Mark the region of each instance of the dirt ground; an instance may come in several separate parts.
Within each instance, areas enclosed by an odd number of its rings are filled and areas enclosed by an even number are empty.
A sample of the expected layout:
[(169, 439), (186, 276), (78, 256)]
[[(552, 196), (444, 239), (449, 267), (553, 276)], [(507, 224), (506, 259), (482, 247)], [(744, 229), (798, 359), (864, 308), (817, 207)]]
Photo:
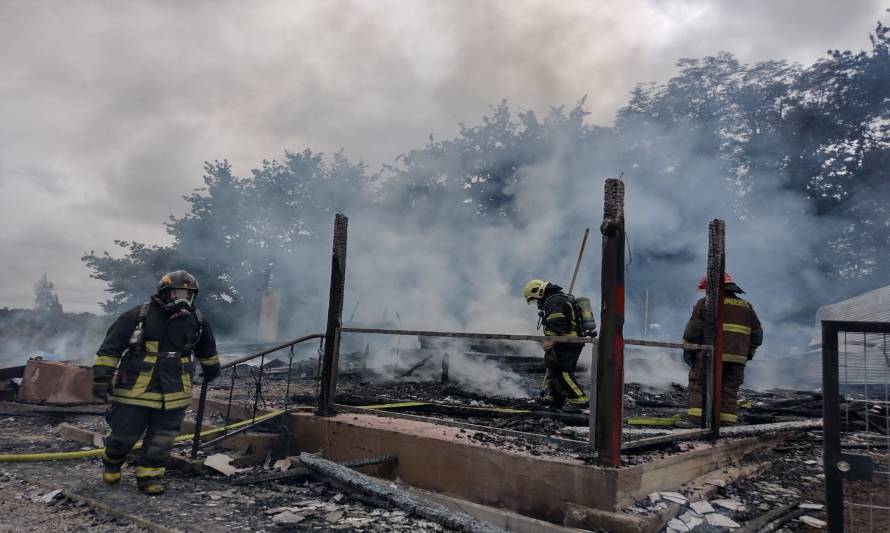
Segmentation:
[[(403, 511), (374, 507), (318, 482), (289, 483), (288, 479), (251, 486), (234, 486), (223, 476), (191, 476), (169, 469), (165, 480), (168, 490), (163, 496), (152, 497), (141, 494), (136, 488), (131, 464), (125, 468), (122, 484), (110, 487), (100, 481), (101, 464), (98, 458), (72, 461), (0, 463), (0, 531), (143, 531), (136, 522), (58, 496), (46, 503), (39, 499), (56, 489), (65, 489), (124, 513), (141, 518), (172, 530), (210, 532), (245, 531), (329, 531), (333, 530), (411, 532), (442, 531), (439, 525), (409, 516)], [(6, 453), (34, 453), (38, 451), (72, 451), (80, 449), (80, 444), (63, 439), (54, 429), (62, 421), (86, 428), (102, 426), (101, 417), (19, 416), (0, 419), (0, 448)], [(253, 473), (269, 472), (255, 467)]]

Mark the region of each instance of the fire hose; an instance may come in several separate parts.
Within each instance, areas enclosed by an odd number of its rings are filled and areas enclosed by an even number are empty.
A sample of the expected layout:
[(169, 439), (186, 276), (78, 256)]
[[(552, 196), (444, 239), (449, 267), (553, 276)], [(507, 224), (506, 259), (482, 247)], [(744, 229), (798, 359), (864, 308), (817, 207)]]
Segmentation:
[[(31, 453), (15, 454), (0, 454), (0, 463), (5, 462), (53, 461), (62, 460), (72, 460), (98, 457), (102, 456), (105, 449), (104, 447), (95, 449), (66, 452)], [(199, 436), (204, 437), (225, 431), (273, 418), (285, 412), (281, 410), (277, 410), (256, 417), (255, 419), (249, 419), (225, 426), (211, 429), (201, 432)], [(193, 439), (194, 434), (185, 434), (176, 437), (175, 442), (189, 441)], [(135, 444), (133, 450), (141, 448), (142, 442)]]

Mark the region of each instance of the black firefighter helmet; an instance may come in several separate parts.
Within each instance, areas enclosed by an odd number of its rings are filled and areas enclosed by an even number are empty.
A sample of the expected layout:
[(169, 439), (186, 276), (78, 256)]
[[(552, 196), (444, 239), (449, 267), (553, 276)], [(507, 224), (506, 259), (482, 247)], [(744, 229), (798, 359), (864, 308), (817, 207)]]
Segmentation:
[(171, 289), (186, 289), (192, 292), (192, 297), (196, 297), (199, 290), (199, 285), (196, 278), (184, 270), (178, 270), (165, 274), (159, 281), (157, 287), (157, 294), (162, 300), (167, 291)]

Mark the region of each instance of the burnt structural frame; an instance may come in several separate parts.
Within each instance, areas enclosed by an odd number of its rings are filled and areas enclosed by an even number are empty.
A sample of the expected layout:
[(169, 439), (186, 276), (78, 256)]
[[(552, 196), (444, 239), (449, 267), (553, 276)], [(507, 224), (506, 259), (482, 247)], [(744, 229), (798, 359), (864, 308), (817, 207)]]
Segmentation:
[[(590, 393), (591, 409), (591, 429), (595, 429), (588, 444), (602, 465), (617, 467), (620, 463), (623, 406), (623, 347), (627, 345), (697, 350), (707, 353), (713, 352), (713, 345), (624, 339), (623, 334), (624, 310), (624, 183), (619, 179), (606, 179), (604, 195), (604, 220), (600, 230), (603, 235), (604, 273), (606, 269), (606, 253), (608, 248), (609, 280), (603, 274), (603, 288), (609, 287), (609, 301), (603, 300), (603, 309), (608, 310), (608, 316), (601, 312), (601, 334), (599, 339), (582, 337), (500, 334), (369, 328), (342, 327), (342, 314), (345, 283), (345, 273), (347, 216), (338, 213), (335, 218), (330, 297), (322, 363), (322, 373), (316, 415), (329, 416), (336, 414), (335, 407), (344, 407), (335, 404), (338, 368), (340, 337), (344, 333), (379, 334), (477, 339), (550, 341), (586, 344), (594, 344), (592, 370), (597, 373), (596, 388)], [(603, 364), (604, 357), (600, 348), (605, 342), (603, 332), (609, 323), (609, 348), (605, 357), (610, 363)], [(698, 432), (682, 432), (675, 440), (683, 440)], [(600, 402), (599, 396), (608, 395), (606, 401)], [(438, 423), (436, 419), (428, 418), (431, 423)]]

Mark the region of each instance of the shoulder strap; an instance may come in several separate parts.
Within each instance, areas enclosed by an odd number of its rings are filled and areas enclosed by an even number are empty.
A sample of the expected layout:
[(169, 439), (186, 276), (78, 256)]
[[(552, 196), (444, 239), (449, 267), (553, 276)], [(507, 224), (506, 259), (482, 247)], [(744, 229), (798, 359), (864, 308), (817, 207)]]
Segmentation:
[(194, 348), (199, 342), (203, 334), (204, 326), (204, 318), (202, 313), (196, 306), (195, 311), (195, 315), (198, 322), (198, 329), (196, 337), (194, 343), (191, 348), (193, 350)]
[(566, 293), (562, 292), (558, 292), (551, 295), (545, 299), (545, 307), (549, 301), (553, 298), (562, 297), (564, 301), (568, 306), (571, 310), (571, 322), (573, 325), (577, 325), (577, 313), (575, 309), (575, 300), (573, 295)]
[(144, 350), (143, 344), (144, 336), (144, 322), (149, 313), (151, 302), (146, 302), (141, 305), (138, 312), (136, 325), (130, 335), (129, 342), (129, 349), (131, 353)]

